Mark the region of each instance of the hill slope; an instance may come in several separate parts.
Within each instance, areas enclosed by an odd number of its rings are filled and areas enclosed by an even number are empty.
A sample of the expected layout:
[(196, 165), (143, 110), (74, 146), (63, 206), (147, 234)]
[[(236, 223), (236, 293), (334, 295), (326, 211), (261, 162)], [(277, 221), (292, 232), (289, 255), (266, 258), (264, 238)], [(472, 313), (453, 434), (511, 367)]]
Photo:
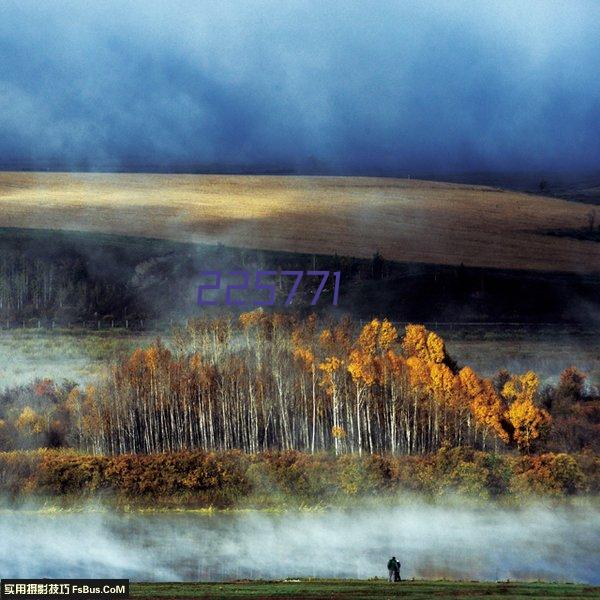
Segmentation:
[(1, 172), (0, 177), (0, 227), (22, 227), (105, 232), (264, 249), (370, 257), (377, 249), (387, 258), (399, 261), (490, 267), (589, 272), (600, 270), (600, 244), (591, 241), (545, 235), (544, 230), (585, 228), (590, 205), (478, 186), (379, 178), (169, 175), (157, 174), (82, 174)]

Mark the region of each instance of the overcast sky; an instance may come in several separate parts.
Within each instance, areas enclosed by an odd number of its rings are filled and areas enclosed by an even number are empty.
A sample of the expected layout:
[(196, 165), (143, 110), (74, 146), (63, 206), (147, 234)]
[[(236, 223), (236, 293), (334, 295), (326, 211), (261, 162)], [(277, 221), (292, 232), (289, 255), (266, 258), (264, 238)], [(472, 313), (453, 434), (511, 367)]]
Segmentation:
[(1, 0), (0, 9), (0, 164), (59, 164), (72, 169), (151, 165), (168, 170), (179, 165), (265, 165), (302, 170), (318, 164), (330, 172), (447, 172), (484, 170), (597, 169), (600, 152), (600, 2), (565, 1), (425, 2), (332, 0), (158, 1), (53, 1)]

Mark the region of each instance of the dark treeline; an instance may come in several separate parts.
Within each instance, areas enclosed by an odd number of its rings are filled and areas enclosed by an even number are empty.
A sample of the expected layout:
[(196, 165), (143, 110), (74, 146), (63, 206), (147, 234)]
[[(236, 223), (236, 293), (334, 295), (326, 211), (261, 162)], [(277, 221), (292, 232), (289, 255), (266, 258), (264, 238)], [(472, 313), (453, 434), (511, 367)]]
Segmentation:
[[(119, 327), (144, 327), (144, 321), (165, 322), (183, 315), (192, 316), (198, 313), (197, 299), (202, 270), (220, 270), (224, 272), (242, 269), (252, 272), (260, 270), (341, 270), (344, 274), (343, 283), (378, 281), (383, 277), (384, 260), (377, 256), (371, 261), (348, 258), (258, 251), (225, 247), (221, 245), (199, 245), (113, 235), (69, 232), (2, 229), (0, 237), (0, 328), (29, 327), (48, 327), (77, 325), (96, 328)], [(319, 282), (305, 277), (299, 289), (296, 303), (308, 306)], [(277, 299), (282, 305), (294, 280), (276, 276)], [(331, 308), (331, 297), (318, 304), (317, 308)]]
[[(222, 246), (199, 245), (104, 234), (7, 229), (0, 229), (0, 328), (82, 326), (97, 328), (120, 327), (145, 327), (149, 320), (165, 322), (198, 314), (197, 291), (201, 270), (304, 270), (341, 271), (340, 310), (363, 319), (380, 314), (397, 321), (503, 321), (533, 323), (547, 322), (584, 324), (587, 330), (597, 322), (593, 313), (600, 290), (600, 276), (472, 268), (457, 266), (394, 263), (377, 253), (369, 260), (335, 256), (310, 255), (229, 248)], [(318, 282), (305, 277), (294, 306), (309, 307)], [(277, 281), (277, 303), (281, 307), (294, 280), (280, 277)], [(331, 309), (331, 292), (328, 288), (314, 310), (325, 312)]]
[(469, 366), (461, 367), (448, 356), (442, 338), (420, 325), (410, 325), (401, 333), (388, 321), (375, 319), (363, 326), (349, 319), (331, 320), (311, 315), (304, 317), (254, 311), (231, 317), (193, 320), (175, 331), (170, 349), (159, 341), (120, 360), (98, 384), (82, 389), (74, 384), (57, 385), (47, 379), (16, 390), (6, 390), (0, 398), (0, 449), (71, 446), (94, 454), (150, 453), (197, 449), (222, 451), (238, 449), (251, 453), (269, 450), (299, 450), (304, 452), (422, 454), (447, 446), (464, 446), (486, 450), (517, 449), (525, 454), (549, 450), (562, 451), (598, 450), (600, 426), (600, 401), (597, 390), (577, 368), (566, 369), (556, 387), (541, 388), (536, 373), (512, 374), (501, 370), (494, 379), (481, 378)]

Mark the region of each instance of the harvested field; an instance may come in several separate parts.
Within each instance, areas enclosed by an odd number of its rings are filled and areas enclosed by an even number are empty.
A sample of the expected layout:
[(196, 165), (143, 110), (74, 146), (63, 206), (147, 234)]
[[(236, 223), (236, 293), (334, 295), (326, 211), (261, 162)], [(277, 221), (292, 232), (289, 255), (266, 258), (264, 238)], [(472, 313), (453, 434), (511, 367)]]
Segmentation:
[(544, 235), (547, 230), (585, 227), (590, 205), (480, 186), (378, 178), (328, 177), (231, 176), (139, 174), (100, 174), (1, 172), (0, 177), (0, 226), (104, 232), (272, 250), (370, 257), (377, 249), (388, 259), (409, 262), (579, 272), (600, 271), (600, 245), (594, 241)]

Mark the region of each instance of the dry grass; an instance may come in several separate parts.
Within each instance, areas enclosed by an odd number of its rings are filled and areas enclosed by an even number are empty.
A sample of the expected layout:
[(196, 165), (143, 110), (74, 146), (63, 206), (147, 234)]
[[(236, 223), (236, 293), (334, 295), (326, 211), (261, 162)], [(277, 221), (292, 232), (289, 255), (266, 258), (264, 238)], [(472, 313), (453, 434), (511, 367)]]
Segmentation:
[(115, 233), (266, 249), (369, 257), (378, 249), (386, 258), (408, 261), (493, 267), (589, 272), (600, 270), (600, 244), (589, 241), (546, 236), (539, 232), (546, 229), (585, 227), (589, 205), (483, 187), (398, 179), (134, 174), (4, 173), (0, 173), (0, 226), (64, 229)]
[(443, 580), (437, 581), (411, 580), (396, 584), (390, 584), (383, 578), (379, 580), (317, 580), (247, 581), (212, 583), (205, 582), (191, 583), (132, 583), (131, 588), (132, 598), (147, 599), (172, 598), (193, 598), (229, 600), (246, 598), (263, 599), (337, 599), (368, 600), (398, 598), (406, 600), (421, 600), (425, 598), (451, 599), (464, 598), (475, 600), (486, 598), (528, 599), (575, 598), (600, 598), (600, 587), (559, 583), (491, 582), (472, 582)]

